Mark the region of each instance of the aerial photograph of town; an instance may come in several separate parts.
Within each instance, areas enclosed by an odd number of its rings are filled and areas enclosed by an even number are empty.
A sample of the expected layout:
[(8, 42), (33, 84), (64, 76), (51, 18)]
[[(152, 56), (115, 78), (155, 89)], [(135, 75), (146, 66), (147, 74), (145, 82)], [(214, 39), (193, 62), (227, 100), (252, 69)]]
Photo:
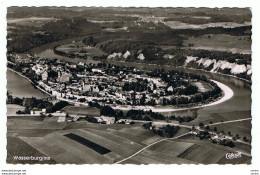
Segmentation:
[(6, 163), (11, 164), (175, 164), (251, 164), (252, 119), (251, 114), (251, 77), (252, 73), (251, 62), (252, 26), (251, 22), (252, 14), (250, 8), (186, 8), (110, 7), (57, 7), (53, 6), (37, 7), (13, 7), (7, 7), (7, 47), (6, 59), (7, 73), (6, 99), (7, 115), (7, 130)]

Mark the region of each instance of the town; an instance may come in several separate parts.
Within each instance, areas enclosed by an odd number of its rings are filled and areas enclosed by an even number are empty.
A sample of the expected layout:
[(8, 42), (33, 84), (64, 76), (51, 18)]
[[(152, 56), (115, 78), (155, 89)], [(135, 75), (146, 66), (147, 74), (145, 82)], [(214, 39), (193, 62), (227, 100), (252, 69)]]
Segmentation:
[[(77, 63), (64, 62), (56, 59), (50, 60), (43, 58), (35, 58), (27, 54), (23, 59), (16, 59), (15, 63), (8, 65), (10, 67), (26, 76), (37, 86), (51, 96), (61, 100), (66, 101), (75, 105), (83, 105), (87, 106), (89, 102), (94, 103), (98, 103), (101, 105), (110, 105), (115, 107), (119, 105), (142, 106), (146, 105), (150, 106), (183, 105), (195, 106), (201, 103), (207, 103), (221, 97), (221, 90), (214, 82), (209, 80), (204, 77), (176, 71), (167, 71), (159, 69), (153, 71), (145, 72), (132, 67), (120, 67), (120, 66), (103, 63), (93, 64), (85, 64), (81, 62)], [(196, 86), (196, 82), (202, 82), (208, 84), (211, 89), (207, 90), (201, 90)], [(15, 56), (9, 55), (10, 60)]]

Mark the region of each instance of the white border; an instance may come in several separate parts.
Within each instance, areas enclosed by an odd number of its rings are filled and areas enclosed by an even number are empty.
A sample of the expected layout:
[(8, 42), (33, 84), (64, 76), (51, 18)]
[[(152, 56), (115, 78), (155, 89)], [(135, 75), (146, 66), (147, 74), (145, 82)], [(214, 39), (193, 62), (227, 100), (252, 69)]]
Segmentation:
[[(1, 44), (0, 51), (1, 60), (0, 65), (1, 70), (0, 79), (1, 80), (0, 87), (0, 111), (1, 115), (0, 130), (0, 170), (5, 169), (26, 169), (28, 175), (43, 174), (58, 174), (56, 173), (69, 174), (120, 174), (146, 173), (153, 174), (165, 173), (174, 174), (217, 174), (221, 173), (224, 174), (239, 174), (243, 175), (250, 174), (250, 170), (260, 168), (256, 165), (260, 163), (260, 132), (259, 128), (260, 120), (259, 101), (257, 97), (260, 97), (260, 81), (259, 77), (260, 55), (259, 51), (260, 41), (260, 35), (259, 37), (260, 27), (259, 22), (260, 16), (260, 12), (257, 0), (217, 0), (219, 1), (204, 0), (197, 1), (191, 0), (175, 0), (171, 1), (155, 0), (102, 0), (91, 0), (87, 1), (81, 0), (65, 0), (61, 1), (55, 0), (44, 0), (40, 1), (36, 0), (0, 0), (0, 46)], [(253, 100), (252, 107), (253, 126), (252, 131), (253, 138), (252, 161), (253, 165), (227, 165), (223, 166), (217, 165), (200, 166), (192, 165), (161, 165), (157, 166), (153, 165), (145, 166), (129, 166), (115, 165), (111, 166), (107, 165), (102, 166), (98, 165), (93, 166), (89, 165), (84, 165), (80, 166), (72, 165), (65, 166), (61, 165), (54, 165), (56, 166), (46, 165), (43, 166), (39, 165), (27, 166), (19, 165), (8, 165), (5, 163), (6, 155), (6, 111), (5, 103), (6, 83), (6, 23), (5, 19), (6, 13), (6, 7), (10, 6), (101, 6), (105, 7), (112, 6), (118, 6), (127, 7), (131, 6), (140, 7), (218, 7), (249, 7), (252, 9), (253, 17), (252, 21), (253, 23), (253, 39), (252, 52), (253, 60), (252, 64), (253, 70), (253, 91), (252, 96)]]

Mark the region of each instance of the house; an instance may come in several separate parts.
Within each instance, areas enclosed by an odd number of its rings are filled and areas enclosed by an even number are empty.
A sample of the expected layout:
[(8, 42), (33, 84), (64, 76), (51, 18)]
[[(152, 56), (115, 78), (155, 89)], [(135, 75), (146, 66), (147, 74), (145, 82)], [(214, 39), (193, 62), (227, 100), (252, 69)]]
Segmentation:
[(34, 108), (30, 111), (31, 115), (38, 114), (42, 114), (44, 112), (42, 110), (35, 108)]
[(92, 68), (92, 72), (101, 73), (103, 71), (100, 69), (96, 69)]
[(73, 75), (71, 75), (68, 73), (64, 72), (64, 74), (63, 72), (59, 79), (60, 82), (69, 82), (72, 76)]
[(173, 87), (171, 86), (170, 85), (167, 89), (167, 91), (172, 92), (173, 92)]
[(100, 117), (94, 117), (96, 118), (98, 123), (113, 124), (115, 123), (115, 117), (102, 116)]
[(65, 122), (66, 121), (66, 117), (65, 116), (61, 116), (59, 117), (57, 122)]
[(132, 122), (129, 120), (125, 119), (121, 119), (119, 120), (115, 123), (124, 124), (130, 124)]
[(48, 77), (48, 75), (47, 71), (44, 71), (41, 76), (42, 76), (42, 80), (45, 81), (47, 81)]

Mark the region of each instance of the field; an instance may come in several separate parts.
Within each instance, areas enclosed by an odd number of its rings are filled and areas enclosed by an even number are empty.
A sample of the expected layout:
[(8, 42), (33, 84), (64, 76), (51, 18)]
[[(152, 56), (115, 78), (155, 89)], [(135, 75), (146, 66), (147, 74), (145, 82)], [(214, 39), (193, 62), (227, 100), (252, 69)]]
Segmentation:
[[(111, 163), (130, 155), (142, 148), (145, 144), (140, 142), (156, 136), (150, 132), (144, 129), (139, 125), (134, 126), (126, 125), (112, 125), (112, 126), (97, 124), (92, 124), (87, 122), (67, 123), (58, 123), (54, 120), (49, 119), (43, 120), (39, 118), (26, 118), (22, 119), (18, 118), (8, 118), (8, 138), (20, 139), (24, 144), (29, 145), (46, 156), (49, 156), (58, 163), (75, 163), (79, 164), (86, 163)], [(112, 152), (102, 155), (87, 147), (71, 139), (64, 136), (64, 135), (72, 133), (110, 150)], [(13, 145), (9, 144), (6, 149), (13, 149)], [(22, 145), (18, 150), (22, 150)], [(137, 137), (140, 135), (141, 133), (141, 137)]]
[(71, 115), (80, 115), (87, 116), (85, 115), (94, 116), (100, 116), (100, 112), (98, 108), (92, 107), (81, 107), (71, 106), (67, 106), (60, 111), (67, 113)]
[[(222, 51), (226, 51), (236, 53), (242, 53), (251, 54), (251, 39), (247, 36), (233, 36), (222, 34), (211, 34), (207, 35), (203, 35), (199, 37), (189, 37), (188, 40), (184, 40), (184, 45), (187, 46), (187, 49), (198, 49), (209, 50)], [(193, 44), (193, 46), (189, 47), (188, 48), (188, 44)]]
[(30, 17), (28, 18), (13, 18), (7, 19), (7, 23), (10, 24), (22, 25), (29, 26), (39, 27), (46, 23), (51, 22), (49, 21), (58, 20), (54, 18), (35, 17)]
[(89, 56), (93, 57), (98, 56), (96, 57), (104, 55), (104, 52), (101, 52), (103, 51), (96, 47), (94, 47), (86, 46), (83, 42), (79, 41), (77, 42), (73, 42), (69, 44), (65, 44), (55, 48), (55, 50), (59, 52), (60, 53), (62, 53), (73, 56), (74, 57), (85, 57)]
[(15, 115), (18, 110), (22, 110), (21, 111), (25, 109), (25, 107), (18, 105), (12, 104), (8, 104), (6, 105), (7, 107), (7, 115)]
[[(64, 163), (87, 164), (100, 163), (111, 164), (121, 160), (135, 153), (146, 146), (164, 138), (156, 135), (150, 131), (142, 128), (142, 124), (126, 125), (119, 124), (107, 125), (89, 123), (85, 121), (81, 121), (74, 123), (57, 123), (57, 118), (28, 117), (26, 118), (8, 118), (8, 133), (7, 137), (9, 141), (7, 146), (8, 156), (8, 163), (13, 163), (12, 158), (15, 154), (19, 154), (19, 151), (24, 150), (23, 156), (39, 155), (50, 156), (52, 161), (44, 163)], [(168, 139), (160, 142), (149, 147), (137, 155), (121, 163), (139, 164), (160, 163), (171, 164), (190, 163), (194, 164), (199, 163), (250, 163), (250, 157), (243, 155), (242, 159), (234, 162), (228, 162), (223, 158), (230, 149), (210, 142), (197, 140), (190, 136), (178, 138), (177, 140)], [(180, 129), (176, 136), (187, 133), (187, 129)], [(99, 145), (101, 152), (93, 149), (93, 145)], [(246, 150), (241, 144), (236, 150)], [(77, 138), (71, 137), (76, 135)], [(14, 146), (15, 144), (20, 146)]]
[(203, 29), (211, 27), (239, 27), (247, 25), (250, 25), (250, 22), (246, 22), (245, 24), (241, 24), (234, 22), (218, 22), (214, 23), (200, 24), (191, 24), (178, 21), (168, 21), (163, 23), (173, 29)]
[(238, 133), (241, 138), (246, 137), (249, 139), (251, 139), (251, 124), (252, 126), (251, 122), (253, 121), (249, 120), (247, 120), (245, 121), (230, 123), (226, 123), (218, 125), (214, 125), (210, 126), (212, 127), (216, 126), (219, 131), (223, 130), (224, 131), (226, 132), (224, 133), (228, 133), (229, 130), (234, 137)]
[(200, 123), (198, 122), (203, 122), (205, 124), (210, 124), (211, 122), (215, 123), (224, 121), (229, 121), (243, 119), (252, 117), (251, 116), (251, 111), (234, 111), (232, 112), (226, 112), (212, 113), (206, 114), (208, 113), (203, 114), (199, 113), (199, 117), (189, 123), (190, 125), (194, 124), (197, 125)]
[(161, 163), (167, 164), (171, 163), (178, 164), (195, 164), (199, 163), (206, 164), (250, 164), (251, 160), (251, 156), (248, 156), (248, 153), (243, 154), (241, 158), (235, 159), (230, 160), (226, 159), (226, 154), (230, 152), (242, 151), (238, 148), (231, 150), (230, 148), (215, 144), (214, 144), (209, 141), (202, 141), (197, 139), (190, 136), (185, 136), (180, 139), (163, 141), (157, 144), (150, 147), (138, 155), (127, 160), (122, 164), (149, 164), (153, 163), (158, 164), (163, 164)]
[(195, 82), (191, 82), (191, 84), (198, 87), (198, 91), (203, 92), (205, 92), (213, 89), (208, 83), (201, 81), (197, 81)]
[[(7, 151), (7, 160), (6, 158), (7, 163), (17, 164), (18, 163), (20, 164), (35, 163), (35, 162), (31, 162), (30, 160), (24, 161), (14, 160), (13, 156), (26, 156), (26, 155), (35, 157), (42, 156), (46, 156), (31, 146), (24, 142), (19, 138), (15, 137), (7, 137), (7, 144), (9, 147)], [(51, 160), (46, 162), (47, 161), (40, 161), (36, 163), (40, 163), (46, 164), (44, 163), (52, 164), (56, 163), (52, 158)]]

